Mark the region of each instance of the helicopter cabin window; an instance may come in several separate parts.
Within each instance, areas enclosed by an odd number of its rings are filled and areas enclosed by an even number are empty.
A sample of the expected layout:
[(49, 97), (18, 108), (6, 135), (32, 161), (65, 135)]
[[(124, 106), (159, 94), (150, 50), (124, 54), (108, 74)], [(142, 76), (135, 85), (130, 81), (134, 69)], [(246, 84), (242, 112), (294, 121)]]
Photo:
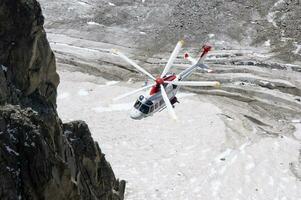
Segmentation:
[(160, 103), (160, 106), (164, 104), (164, 100), (162, 100), (164, 99), (160, 100), (159, 105)]
[(150, 112), (153, 112), (154, 110), (154, 106), (153, 104), (150, 108)]
[(134, 108), (139, 109), (142, 103), (141, 103), (138, 99), (134, 105)]

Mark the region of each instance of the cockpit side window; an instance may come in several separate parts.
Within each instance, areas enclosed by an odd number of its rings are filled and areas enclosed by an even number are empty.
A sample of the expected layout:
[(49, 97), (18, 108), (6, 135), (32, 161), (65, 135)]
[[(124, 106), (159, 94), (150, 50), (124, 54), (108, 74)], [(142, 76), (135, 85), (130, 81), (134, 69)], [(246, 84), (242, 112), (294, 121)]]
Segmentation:
[(162, 98), (159, 103), (160, 105), (160, 106), (164, 104), (164, 100)]
[(134, 105), (134, 108), (139, 109), (142, 103), (141, 103), (138, 99)]

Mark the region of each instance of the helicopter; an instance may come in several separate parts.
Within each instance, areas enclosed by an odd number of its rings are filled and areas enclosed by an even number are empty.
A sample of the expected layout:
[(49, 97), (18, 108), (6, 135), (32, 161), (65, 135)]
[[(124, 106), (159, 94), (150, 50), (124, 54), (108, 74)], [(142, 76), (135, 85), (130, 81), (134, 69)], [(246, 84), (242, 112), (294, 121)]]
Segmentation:
[(195, 86), (218, 87), (221, 85), (218, 81), (184, 81), (192, 74), (194, 70), (199, 69), (209, 73), (213, 71), (207, 66), (203, 63), (209, 51), (213, 48), (207, 44), (203, 45), (201, 54), (198, 60), (193, 58), (187, 53), (184, 54), (184, 59), (188, 60), (192, 65), (181, 72), (179, 74), (171, 73), (170, 70), (182, 47), (185, 41), (181, 40), (177, 44), (172, 53), (161, 75), (156, 78), (151, 74), (125, 55), (117, 50), (110, 51), (121, 58), (126, 62), (134, 67), (139, 71), (147, 76), (154, 81), (154, 83), (114, 98), (113, 101), (116, 101), (143, 91), (149, 89), (150, 89), (148, 95), (140, 95), (136, 101), (130, 113), (130, 117), (135, 120), (140, 120), (147, 117), (151, 116), (155, 113), (164, 110), (166, 107), (168, 112), (172, 119), (177, 120), (178, 118), (174, 110), (175, 104), (179, 102), (176, 95), (181, 86)]

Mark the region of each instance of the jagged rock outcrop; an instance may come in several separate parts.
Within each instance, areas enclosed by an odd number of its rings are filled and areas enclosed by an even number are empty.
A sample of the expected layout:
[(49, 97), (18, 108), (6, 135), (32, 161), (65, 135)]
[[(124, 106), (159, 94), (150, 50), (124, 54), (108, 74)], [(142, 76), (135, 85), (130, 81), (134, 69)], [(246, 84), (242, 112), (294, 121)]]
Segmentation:
[(56, 113), (56, 90), (59, 83), (59, 77), (56, 71), (55, 57), (49, 46), (43, 26), (44, 21), (39, 4), (36, 0), (0, 0), (0, 7), (0, 196), (0, 200), (29, 199), (86, 199), (111, 199), (118, 200), (123, 199), (125, 182), (116, 179), (110, 165), (106, 160), (97, 143), (93, 141), (87, 125), (83, 122), (79, 121), (63, 124)]

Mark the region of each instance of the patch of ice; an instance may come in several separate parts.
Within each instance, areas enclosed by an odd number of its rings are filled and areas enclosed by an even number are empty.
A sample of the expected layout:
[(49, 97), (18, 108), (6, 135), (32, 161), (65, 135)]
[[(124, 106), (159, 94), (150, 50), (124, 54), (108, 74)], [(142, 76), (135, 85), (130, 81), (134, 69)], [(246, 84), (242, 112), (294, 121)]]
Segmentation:
[(71, 95), (68, 93), (63, 93), (59, 94), (57, 98), (60, 99), (64, 99), (69, 97)]
[(269, 12), (267, 16), (266, 17), (268, 22), (272, 23), (273, 26), (277, 28), (278, 27), (275, 21), (274, 22), (276, 12)]
[(299, 119), (294, 119), (290, 122), (295, 123), (301, 123), (301, 120)]
[(208, 34), (209, 39), (210, 38), (212, 38), (216, 35), (214, 34), (210, 33), (212, 34)]
[(78, 1), (79, 4), (83, 6), (91, 6), (91, 5), (87, 3), (82, 1)]
[(110, 2), (107, 3), (111, 6), (116, 6), (114, 3)]
[(182, 98), (194, 96), (197, 94), (194, 93), (178, 93), (177, 96), (178, 98)]
[(86, 22), (88, 23), (86, 24), (91, 25), (102, 26), (102, 25), (98, 23), (93, 21)]
[[(301, 54), (300, 50), (301, 51), (301, 45), (298, 44), (295, 44), (296, 50), (295, 51), (293, 51), (294, 54)], [(300, 53), (299, 52), (300, 52)]]
[[(275, 17), (275, 13), (276, 14), (280, 11), (273, 12), (272, 10), (271, 13), (270, 11), (266, 17), (268, 22), (272, 23), (274, 27), (278, 28), (276, 27), (278, 27), (275, 21), (274, 22)], [(269, 9), (271, 10), (275, 7), (276, 7), (280, 4), (286, 2), (283, 0), (279, 0)]]
[(7, 67), (6, 67), (3, 65), (1, 65), (2, 70), (6, 72), (7, 71)]
[(270, 47), (271, 43), (270, 44), (270, 40), (268, 40), (264, 42), (264, 46), (269, 47)]
[(83, 89), (81, 89), (78, 91), (78, 95), (81, 96), (88, 96), (89, 94), (89, 92)]
[(300, 65), (290, 64), (285, 64), (286, 66), (293, 67), (298, 67)]
[(16, 141), (17, 140), (15, 136), (14, 135), (16, 131), (15, 129), (9, 129), (7, 130), (8, 132), (11, 140), (12, 139), (14, 141)]
[(6, 169), (10, 172), (14, 172), (14, 169), (7, 166)]
[(106, 112), (122, 111), (126, 111), (131, 109), (133, 105), (132, 103), (126, 103), (122, 104), (116, 104), (110, 105), (107, 107), (102, 107), (104, 106), (97, 107), (92, 110), (94, 110), (99, 113)]
[(285, 3), (285, 0), (280, 0), (276, 2), (273, 7), (275, 7), (283, 3)]
[(132, 78), (131, 78), (126, 82), (129, 83), (134, 83), (134, 79)]
[(108, 86), (112, 86), (117, 84), (121, 81), (108, 81), (110, 82), (106, 82), (107, 87)]
[(12, 153), (18, 156), (19, 156), (19, 153), (18, 153), (12, 149), (8, 146), (5, 146), (7, 151), (10, 153)]
[(267, 54), (256, 53), (253, 53), (254, 56), (262, 58), (267, 58), (271, 56)]

